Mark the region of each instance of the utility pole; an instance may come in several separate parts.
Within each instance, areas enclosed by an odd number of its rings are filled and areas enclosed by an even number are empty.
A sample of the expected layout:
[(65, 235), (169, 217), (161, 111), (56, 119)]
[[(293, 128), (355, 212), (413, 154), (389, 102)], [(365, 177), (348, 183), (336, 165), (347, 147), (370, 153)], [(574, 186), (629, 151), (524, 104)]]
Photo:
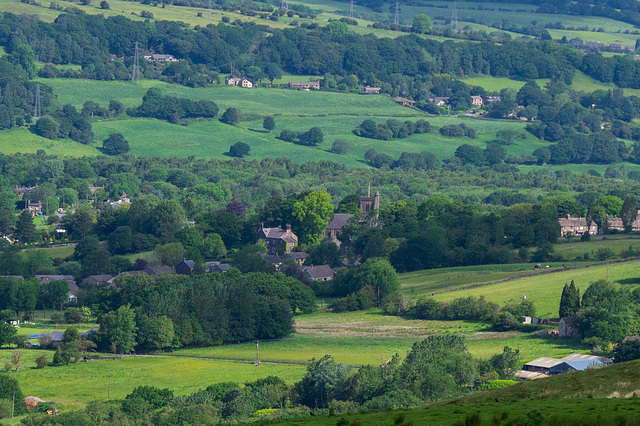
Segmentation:
[(212, 1), (210, 0), (208, 2), (208, 24), (211, 25), (212, 23)]
[(33, 118), (38, 119), (36, 118), (40, 118), (41, 114), (41, 99), (40, 84), (36, 84), (36, 91), (34, 109), (34, 113)]
[(259, 354), (259, 340), (256, 340), (256, 361), (255, 365), (258, 366), (260, 365)]
[(139, 42), (135, 42), (135, 46), (134, 61), (132, 73), (132, 82), (136, 82), (140, 81), (140, 77), (139, 50)]
[(459, 33), (458, 26), (457, 8), (457, 4), (456, 0), (454, 0), (453, 4), (453, 8), (451, 20), (450, 27), (455, 33)]
[(355, 1), (354, 0), (350, 0), (350, 6), (349, 17), (352, 18), (354, 17), (354, 5)]
[(108, 395), (108, 399), (110, 399), (110, 395), (111, 383), (111, 379), (112, 373), (109, 373), (109, 380)]
[(399, 23), (399, 11), (400, 13), (399, 6), (399, 2), (395, 2), (395, 7), (394, 20), (394, 24), (398, 25)]
[(12, 412), (11, 417), (13, 420), (14, 416), (15, 400), (15, 391), (13, 392), (12, 403)]

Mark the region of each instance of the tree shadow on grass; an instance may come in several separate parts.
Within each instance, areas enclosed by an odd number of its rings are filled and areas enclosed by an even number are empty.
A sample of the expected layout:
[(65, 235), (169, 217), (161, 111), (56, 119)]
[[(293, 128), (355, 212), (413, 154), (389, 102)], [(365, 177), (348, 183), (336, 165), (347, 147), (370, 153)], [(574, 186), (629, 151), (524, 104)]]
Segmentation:
[(624, 285), (635, 284), (640, 284), (640, 277), (633, 277), (629, 278), (621, 279), (614, 282)]

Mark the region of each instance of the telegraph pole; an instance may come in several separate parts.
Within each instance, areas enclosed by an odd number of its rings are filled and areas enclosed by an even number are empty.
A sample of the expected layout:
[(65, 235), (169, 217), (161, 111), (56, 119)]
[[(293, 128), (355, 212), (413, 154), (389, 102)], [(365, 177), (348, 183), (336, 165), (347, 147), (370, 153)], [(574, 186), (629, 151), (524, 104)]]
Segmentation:
[(260, 365), (259, 356), (259, 340), (256, 340), (256, 364), (254, 365), (258, 366)]
[(108, 395), (108, 399), (110, 399), (111, 382), (111, 379), (112, 373), (109, 373), (109, 380)]

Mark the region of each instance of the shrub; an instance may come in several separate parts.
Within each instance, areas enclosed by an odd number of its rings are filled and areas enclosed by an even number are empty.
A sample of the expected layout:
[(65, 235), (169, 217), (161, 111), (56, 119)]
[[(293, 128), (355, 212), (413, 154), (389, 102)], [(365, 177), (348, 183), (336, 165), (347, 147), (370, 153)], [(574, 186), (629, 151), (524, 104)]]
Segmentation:
[(44, 354), (43, 354), (38, 357), (35, 360), (37, 368), (45, 368), (47, 365), (48, 367), (48, 360), (46, 355)]

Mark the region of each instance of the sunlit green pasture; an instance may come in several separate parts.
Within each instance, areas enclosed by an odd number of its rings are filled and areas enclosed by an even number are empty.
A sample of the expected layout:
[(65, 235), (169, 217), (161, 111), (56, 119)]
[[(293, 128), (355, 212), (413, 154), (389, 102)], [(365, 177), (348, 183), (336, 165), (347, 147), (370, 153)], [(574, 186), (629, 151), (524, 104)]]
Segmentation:
[[(121, 359), (84, 362), (58, 367), (47, 367), (43, 369), (25, 368), (10, 374), (18, 379), (24, 394), (67, 404), (77, 403), (82, 404), (95, 400), (106, 400), (108, 395), (109, 375), (111, 375), (111, 399), (122, 399), (136, 387), (145, 385), (171, 389), (178, 395), (185, 395), (219, 382), (232, 382), (243, 383), (270, 375), (279, 376), (289, 384), (299, 380), (306, 370), (303, 366), (263, 364), (257, 367), (250, 363), (225, 362), (190, 358), (162, 357), (129, 357)], [(53, 351), (48, 351), (50, 360), (53, 355)]]
[(527, 296), (527, 300), (534, 302), (536, 307), (536, 315), (540, 317), (557, 317), (560, 298), (564, 284), (574, 280), (576, 285), (583, 293), (591, 283), (600, 279), (608, 279), (613, 282), (621, 282), (626, 288), (633, 289), (638, 286), (636, 279), (640, 274), (640, 261), (626, 262), (582, 268), (565, 270), (560, 267), (557, 272), (535, 275), (515, 280), (443, 293), (436, 292), (434, 298), (439, 301), (449, 301), (455, 298), (470, 296), (485, 296), (487, 300), (501, 304), (510, 300), (520, 300), (523, 293)]

